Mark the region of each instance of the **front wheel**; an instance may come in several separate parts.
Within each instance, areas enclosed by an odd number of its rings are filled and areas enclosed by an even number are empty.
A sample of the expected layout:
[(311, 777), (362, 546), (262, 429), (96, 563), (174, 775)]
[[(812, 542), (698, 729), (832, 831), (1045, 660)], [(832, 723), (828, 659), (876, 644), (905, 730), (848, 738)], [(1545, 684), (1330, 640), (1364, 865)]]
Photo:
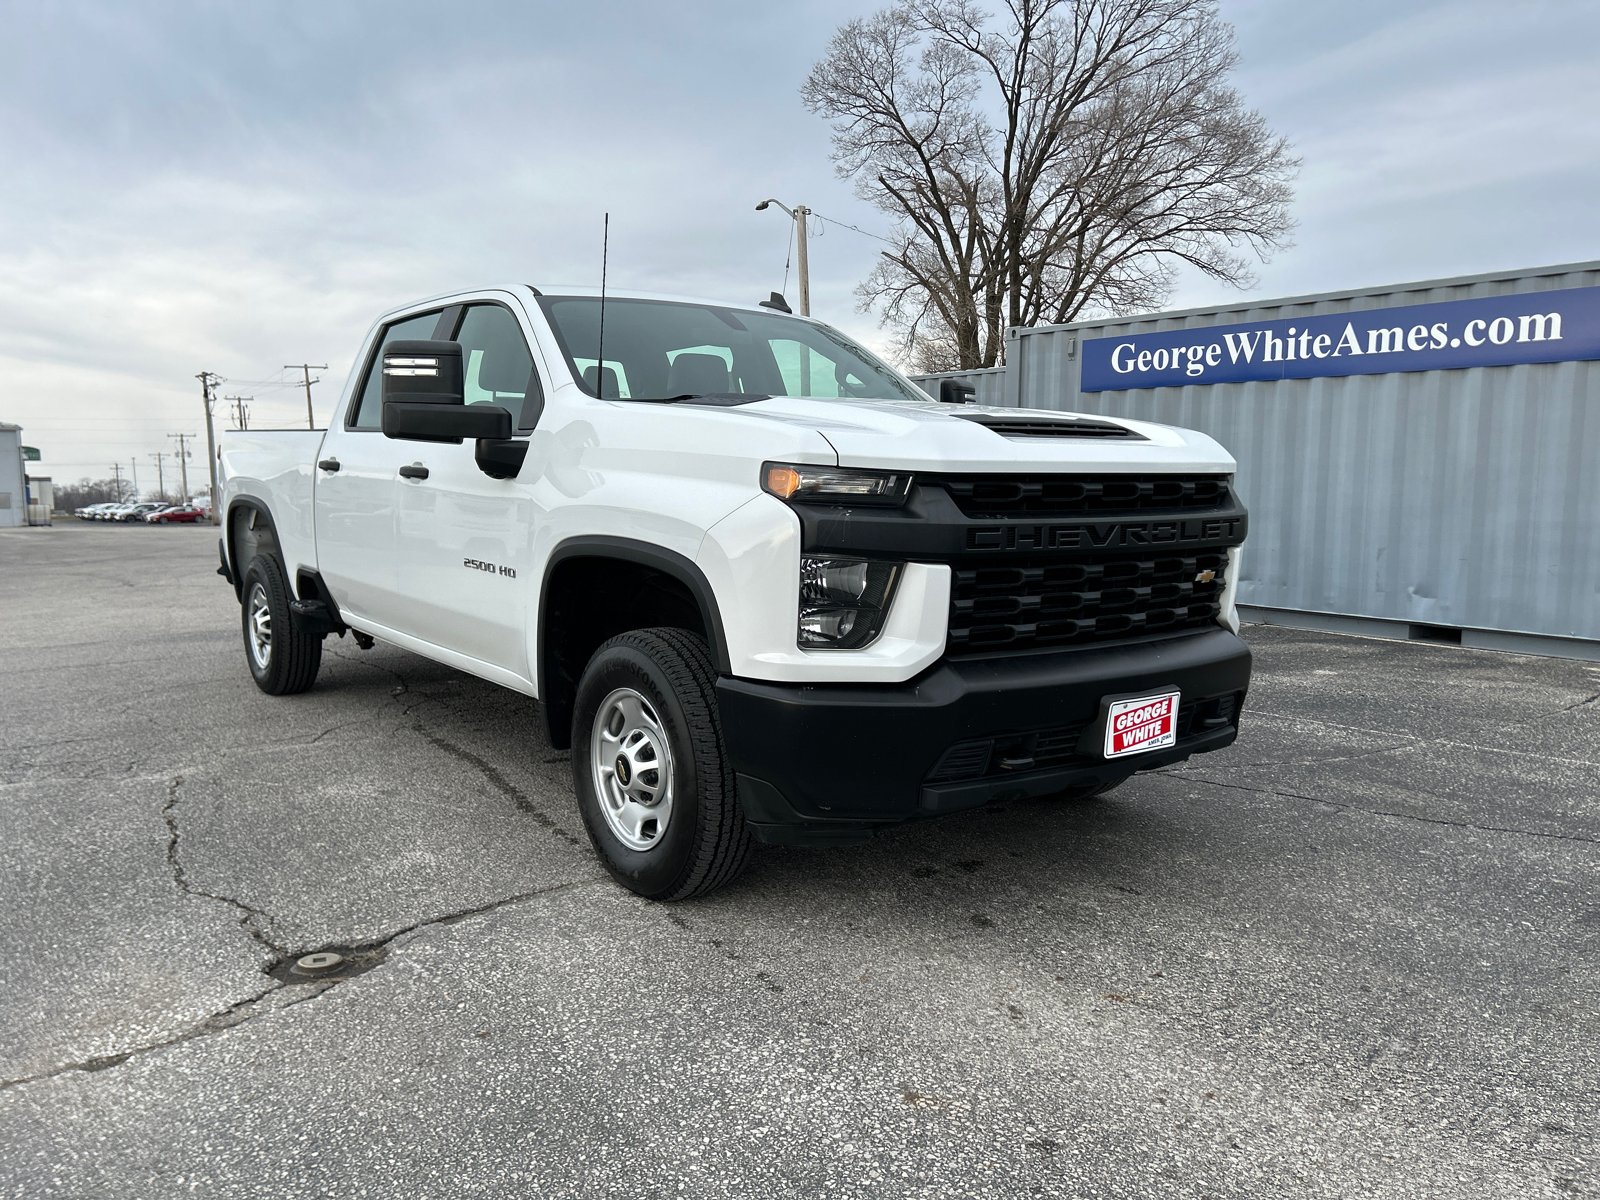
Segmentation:
[(622, 885), (651, 900), (677, 901), (706, 893), (735, 879), (748, 862), (753, 842), (738, 802), (736, 780), (725, 750), (715, 696), (716, 672), (704, 640), (678, 629), (657, 628), (625, 633), (606, 642), (592, 656), (578, 685), (573, 726), (572, 762), (578, 802), (589, 836), (607, 870)]
[(246, 567), (243, 582), (243, 633), (247, 663), (258, 688), (271, 695), (284, 695), (304, 692), (313, 685), (320, 666), (322, 635), (306, 633), (294, 627), (289, 607), (291, 596), (282, 568), (276, 559), (268, 555), (256, 555)]

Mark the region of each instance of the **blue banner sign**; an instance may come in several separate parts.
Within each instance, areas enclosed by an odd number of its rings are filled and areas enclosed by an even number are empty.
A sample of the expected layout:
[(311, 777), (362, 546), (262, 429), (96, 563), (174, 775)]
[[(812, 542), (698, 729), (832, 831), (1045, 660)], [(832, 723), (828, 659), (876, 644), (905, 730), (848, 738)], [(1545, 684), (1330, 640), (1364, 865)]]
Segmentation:
[(1087, 339), (1082, 346), (1081, 391), (1093, 391), (1432, 370), (1591, 359), (1600, 359), (1600, 286), (1236, 324)]

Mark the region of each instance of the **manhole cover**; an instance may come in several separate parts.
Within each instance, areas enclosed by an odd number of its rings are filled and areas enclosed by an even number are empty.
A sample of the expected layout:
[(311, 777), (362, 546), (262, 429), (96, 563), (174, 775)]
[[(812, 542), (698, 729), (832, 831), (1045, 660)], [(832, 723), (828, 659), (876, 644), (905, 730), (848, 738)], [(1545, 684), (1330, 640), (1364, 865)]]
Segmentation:
[(267, 969), (266, 974), (287, 984), (307, 984), (344, 980), (373, 969), (385, 961), (387, 952), (382, 948), (357, 948), (339, 946), (329, 947), (280, 961)]

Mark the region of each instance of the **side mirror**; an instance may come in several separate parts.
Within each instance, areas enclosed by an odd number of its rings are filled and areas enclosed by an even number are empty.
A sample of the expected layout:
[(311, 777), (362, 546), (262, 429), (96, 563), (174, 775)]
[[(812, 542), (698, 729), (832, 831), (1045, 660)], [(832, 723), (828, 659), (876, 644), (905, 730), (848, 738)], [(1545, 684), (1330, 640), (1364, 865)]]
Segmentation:
[(957, 380), (948, 378), (940, 381), (939, 398), (941, 402), (959, 404), (969, 403), (976, 394), (976, 387)]
[(381, 430), (388, 438), (418, 441), (460, 443), (467, 438), (505, 439), (512, 435), (512, 420), (508, 409), (492, 405), (464, 405), (462, 347), (455, 341), (403, 340), (390, 343), (383, 349)]

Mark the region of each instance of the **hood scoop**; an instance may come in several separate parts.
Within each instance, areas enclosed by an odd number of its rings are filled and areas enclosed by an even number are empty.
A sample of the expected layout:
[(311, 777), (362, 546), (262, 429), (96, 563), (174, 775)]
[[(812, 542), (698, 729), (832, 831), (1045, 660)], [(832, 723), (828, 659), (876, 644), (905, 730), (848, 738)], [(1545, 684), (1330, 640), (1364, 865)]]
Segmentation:
[(1141, 435), (1120, 425), (1086, 418), (1002, 415), (990, 413), (950, 413), (954, 417), (982, 425), (998, 435), (1009, 438), (1076, 438), (1149, 440)]

